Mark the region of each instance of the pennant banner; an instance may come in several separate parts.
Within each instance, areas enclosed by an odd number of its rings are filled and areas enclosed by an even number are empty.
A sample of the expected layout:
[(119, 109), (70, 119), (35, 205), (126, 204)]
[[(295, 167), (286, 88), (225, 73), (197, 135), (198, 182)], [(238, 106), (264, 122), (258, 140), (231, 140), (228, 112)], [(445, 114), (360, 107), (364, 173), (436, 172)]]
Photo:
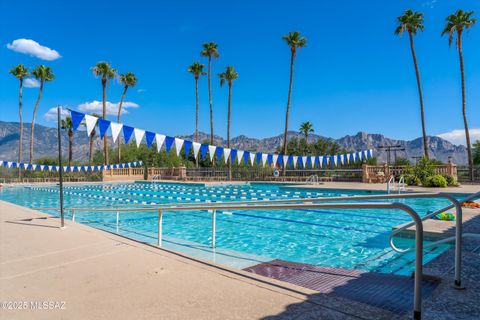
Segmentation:
[[(64, 172), (83, 172), (102, 171), (106, 169), (118, 169), (141, 166), (144, 163), (141, 161), (135, 161), (133, 162), (124, 163), (118, 164), (109, 165), (89, 166), (63, 166), (62, 168)], [(41, 171), (58, 172), (58, 166), (52, 165), (47, 166), (47, 165), (32, 164), (24, 163), (20, 163), (0, 160), (0, 167), (13, 168), (20, 168), (25, 170), (34, 171)]]
[[(72, 110), (70, 110), (72, 119), (73, 129), (76, 131), (81, 124), (86, 126), (88, 136), (98, 125), (101, 139), (106, 135), (109, 127), (115, 144), (120, 134), (122, 134), (126, 145), (130, 140), (133, 135), (138, 148), (144, 142), (149, 150), (154, 142), (159, 153), (164, 145), (167, 154), (174, 148), (176, 154), (180, 157), (182, 148), (184, 151), (184, 157), (188, 159), (190, 151), (193, 150), (194, 159), (198, 159), (199, 153), (201, 160), (205, 160), (207, 152), (211, 161), (215, 160), (234, 163), (236, 161), (239, 165), (243, 162), (247, 165), (255, 165), (262, 166), (279, 167), (283, 166), (293, 168), (309, 169), (331, 167), (347, 165), (359, 161), (364, 161), (373, 157), (373, 149), (350, 152), (343, 154), (315, 156), (296, 156), (277, 154), (271, 154), (259, 152), (252, 152), (219, 146), (203, 144), (152, 132), (99, 118)], [(15, 168), (19, 167), (27, 170), (42, 171), (54, 171), (56, 166), (45, 166), (18, 164), (14, 162), (0, 162), (0, 166)], [(70, 172), (83, 171), (99, 171), (101, 166), (85, 166), (81, 167), (66, 167)], [(113, 169), (120, 168), (129, 164), (111, 165), (108, 167)]]

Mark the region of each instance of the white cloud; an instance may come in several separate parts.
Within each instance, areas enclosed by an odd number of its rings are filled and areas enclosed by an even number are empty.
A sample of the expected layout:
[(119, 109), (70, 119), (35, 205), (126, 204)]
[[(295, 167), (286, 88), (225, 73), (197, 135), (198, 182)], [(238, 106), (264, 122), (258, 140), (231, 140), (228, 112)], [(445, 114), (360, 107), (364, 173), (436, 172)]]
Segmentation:
[(16, 39), (11, 43), (7, 44), (7, 48), (16, 52), (27, 54), (38, 58), (44, 60), (52, 61), (57, 59), (61, 57), (57, 51), (41, 45), (37, 42), (33, 40), (29, 39)]
[[(80, 112), (84, 112), (90, 114), (95, 113), (102, 114), (103, 110), (103, 105), (101, 101), (95, 101), (90, 102), (86, 102), (82, 104), (78, 105), (78, 109)], [(107, 115), (118, 115), (118, 109), (119, 103), (114, 103), (107, 101), (106, 104), (106, 111)], [(137, 108), (140, 106), (133, 102), (128, 102), (123, 102), (121, 114), (127, 114), (129, 108)]]
[[(437, 136), (442, 138), (456, 145), (466, 145), (465, 130), (463, 129), (456, 129), (451, 131), (437, 135)], [(469, 129), (471, 143), (473, 143), (478, 140), (480, 140), (480, 128)]]
[(427, 1), (423, 3), (422, 4), (423, 7), (428, 7), (432, 9), (434, 8), (437, 2), (437, 0), (430, 0), (432, 1)]
[[(58, 114), (57, 107), (51, 107), (44, 115), (44, 119), (48, 121), (52, 121), (56, 122), (58, 117)], [(61, 117), (62, 119), (70, 115), (70, 112), (64, 108), (62, 108), (61, 111)]]
[(38, 88), (40, 85), (39, 81), (34, 78), (25, 78), (23, 82), (24, 87), (29, 88)]

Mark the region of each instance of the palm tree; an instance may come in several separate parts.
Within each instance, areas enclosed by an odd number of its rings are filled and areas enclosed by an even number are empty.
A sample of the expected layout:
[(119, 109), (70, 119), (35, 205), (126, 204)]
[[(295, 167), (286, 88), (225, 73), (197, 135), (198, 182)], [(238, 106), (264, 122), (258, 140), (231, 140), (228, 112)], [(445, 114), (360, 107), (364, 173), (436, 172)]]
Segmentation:
[(64, 119), (61, 120), (61, 128), (64, 130), (68, 130), (69, 144), (68, 154), (68, 158), (69, 166), (73, 165), (72, 164), (73, 148), (73, 125), (72, 120), (70, 116), (69, 116)]
[(219, 58), (218, 45), (213, 42), (203, 43), (203, 50), (201, 51), (201, 55), (207, 57), (208, 57), (208, 84), (209, 96), (210, 118), (210, 134), (211, 132), (210, 142), (213, 146), (214, 141), (214, 137), (213, 114), (212, 94), (211, 85), (211, 62), (212, 58)]
[(449, 38), (449, 47), (452, 43), (456, 32), (457, 36), (456, 41), (456, 46), (458, 50), (460, 64), (462, 95), (462, 110), (465, 132), (467, 147), (468, 160), (470, 171), (470, 179), (473, 180), (473, 166), (472, 147), (470, 142), (470, 138), (468, 125), (466, 111), (466, 91), (464, 68), (464, 63), (462, 47), (462, 36), (463, 32), (473, 26), (478, 21), (474, 18), (472, 18), (474, 11), (465, 12), (461, 10), (457, 10), (454, 14), (449, 15), (446, 19), (446, 23), (443, 31), (442, 32), (442, 36), (448, 34)]
[(303, 122), (300, 127), (299, 131), (305, 135), (306, 143), (306, 147), (308, 150), (309, 145), (308, 144), (308, 139), (309, 133), (313, 133), (314, 132), (313, 125), (311, 122), (307, 121), (308, 122)]
[[(124, 87), (123, 93), (120, 101), (119, 106), (117, 118), (117, 121), (120, 122), (120, 118), (122, 107), (127, 91), (129, 87), (133, 87), (137, 84), (137, 79), (134, 73), (130, 72), (126, 72), (128, 73), (122, 74), (118, 77), (120, 81)], [(118, 139), (118, 162), (120, 163), (121, 156), (120, 139)]]
[[(290, 69), (289, 88), (287, 104), (286, 112), (285, 129), (284, 134), (283, 149), (283, 153), (287, 155), (287, 144), (288, 122), (290, 110), (293, 80), (294, 64), (297, 48), (301, 48), (306, 46), (307, 42), (307, 38), (300, 36), (300, 32), (294, 31), (296, 32), (290, 32), (282, 37), (282, 38), (287, 44), (290, 48), (291, 52)], [(286, 166), (284, 166), (285, 171)]]
[(195, 83), (196, 106), (196, 110), (195, 131), (195, 142), (198, 142), (198, 133), (199, 111), (199, 102), (198, 87), (198, 83), (199, 77), (206, 74), (207, 73), (203, 72), (204, 65), (199, 62), (194, 62), (193, 64), (188, 67), (187, 71), (193, 74), (194, 75)]
[[(24, 64), (19, 64), (11, 69), (9, 72), (19, 80), (19, 123), (20, 127), (19, 132), (19, 143), (18, 162), (21, 163), (22, 161), (22, 151), (23, 129), (22, 111), (23, 101), (23, 79), (29, 75), (28, 68), (23, 65)], [(19, 167), (18, 173), (20, 179), (21, 177), (21, 172)]]
[[(95, 127), (94, 127), (91, 132), (89, 138), (89, 164), (90, 166), (93, 162), (93, 154), (94, 140), (96, 133)], [(98, 118), (102, 117), (98, 114), (95, 114), (95, 113), (91, 115)], [(84, 122), (83, 125), (86, 125)]]
[(422, 89), (421, 84), (419, 69), (417, 61), (415, 49), (414, 44), (413, 36), (416, 35), (418, 30), (423, 32), (424, 28), (423, 21), (423, 14), (419, 12), (414, 12), (411, 10), (406, 10), (403, 15), (399, 16), (397, 19), (398, 25), (395, 31), (395, 35), (402, 35), (406, 30), (408, 33), (410, 42), (410, 46), (414, 64), (420, 103), (421, 119), (423, 140), (424, 156), (428, 159), (429, 157), (426, 131), (425, 124), (424, 106)]
[[(231, 116), (231, 101), (232, 87), (233, 81), (237, 79), (238, 78), (238, 74), (235, 70), (233, 66), (227, 66), (225, 72), (219, 74), (220, 80), (220, 86), (224, 86), (225, 82), (228, 84), (228, 109), (227, 132), (227, 148), (230, 148), (230, 138)], [(228, 177), (230, 181), (231, 179), (231, 164), (229, 161), (228, 166), (229, 170), (228, 173)]]
[(34, 128), (37, 110), (42, 96), (44, 84), (47, 81), (52, 81), (55, 77), (50, 67), (45, 67), (44, 65), (40, 65), (35, 68), (32, 72), (32, 74), (40, 83), (39, 91), (36, 103), (34, 108), (31, 126), (30, 139), (30, 157), (29, 162), (32, 163), (33, 161), (33, 156), (34, 134)]
[[(108, 62), (102, 61), (96, 64), (92, 69), (94, 75), (101, 78), (102, 89), (103, 111), (103, 119), (106, 119), (106, 88), (107, 84), (110, 79), (114, 78), (117, 72)], [(105, 158), (104, 163), (107, 164), (109, 163), (108, 154), (108, 145), (107, 134), (104, 137), (104, 152)]]

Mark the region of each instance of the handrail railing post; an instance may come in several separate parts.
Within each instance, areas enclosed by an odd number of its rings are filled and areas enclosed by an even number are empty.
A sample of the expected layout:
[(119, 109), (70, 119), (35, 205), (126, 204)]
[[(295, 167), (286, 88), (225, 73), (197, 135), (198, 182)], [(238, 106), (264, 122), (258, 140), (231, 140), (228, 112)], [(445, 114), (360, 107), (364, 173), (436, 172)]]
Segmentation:
[(462, 241), (463, 233), (462, 229), (463, 219), (463, 213), (461, 205), (459, 201), (454, 197), (448, 194), (445, 194), (445, 197), (449, 199), (452, 202), (456, 209), (456, 214), (455, 247), (455, 269), (454, 288), (459, 289), (464, 289), (461, 283), (461, 270), (462, 248)]
[(157, 243), (158, 247), (162, 247), (162, 236), (163, 218), (163, 214), (161, 209), (159, 209), (158, 212), (158, 236)]
[(215, 248), (216, 242), (216, 211), (214, 208), (212, 211), (212, 236), (211, 247), (214, 248)]
[(418, 215), (414, 210), (407, 206), (403, 205), (403, 210), (408, 212), (413, 219), (415, 223), (416, 227), (415, 244), (416, 249), (415, 256), (415, 263), (414, 286), (414, 311), (413, 318), (416, 320), (421, 320), (421, 315), (422, 291), (423, 269), (423, 224), (421, 219)]
[(72, 209), (72, 222), (75, 222), (75, 209)]

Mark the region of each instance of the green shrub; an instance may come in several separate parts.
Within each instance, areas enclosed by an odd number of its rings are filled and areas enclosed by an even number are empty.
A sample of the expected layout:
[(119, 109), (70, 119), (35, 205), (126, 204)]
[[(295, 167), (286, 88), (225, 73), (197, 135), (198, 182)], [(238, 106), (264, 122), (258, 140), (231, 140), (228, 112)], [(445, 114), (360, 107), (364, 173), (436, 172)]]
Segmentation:
[(457, 181), (453, 176), (447, 175), (443, 175), (443, 176), (447, 182), (447, 185), (450, 186), (458, 186), (458, 182)]
[(417, 186), (421, 184), (421, 182), (419, 178), (413, 175), (409, 175), (405, 177), (405, 183), (408, 185), (413, 185)]
[(438, 175), (427, 176), (423, 182), (422, 183), (423, 186), (428, 187), (439, 187), (443, 188), (447, 187), (447, 180), (441, 175), (440, 175), (436, 174)]
[(436, 175), (435, 174), (435, 166), (434, 162), (424, 157), (422, 157), (413, 169), (414, 175), (418, 178), (419, 178), (423, 185), (426, 181), (427, 176), (428, 177)]

